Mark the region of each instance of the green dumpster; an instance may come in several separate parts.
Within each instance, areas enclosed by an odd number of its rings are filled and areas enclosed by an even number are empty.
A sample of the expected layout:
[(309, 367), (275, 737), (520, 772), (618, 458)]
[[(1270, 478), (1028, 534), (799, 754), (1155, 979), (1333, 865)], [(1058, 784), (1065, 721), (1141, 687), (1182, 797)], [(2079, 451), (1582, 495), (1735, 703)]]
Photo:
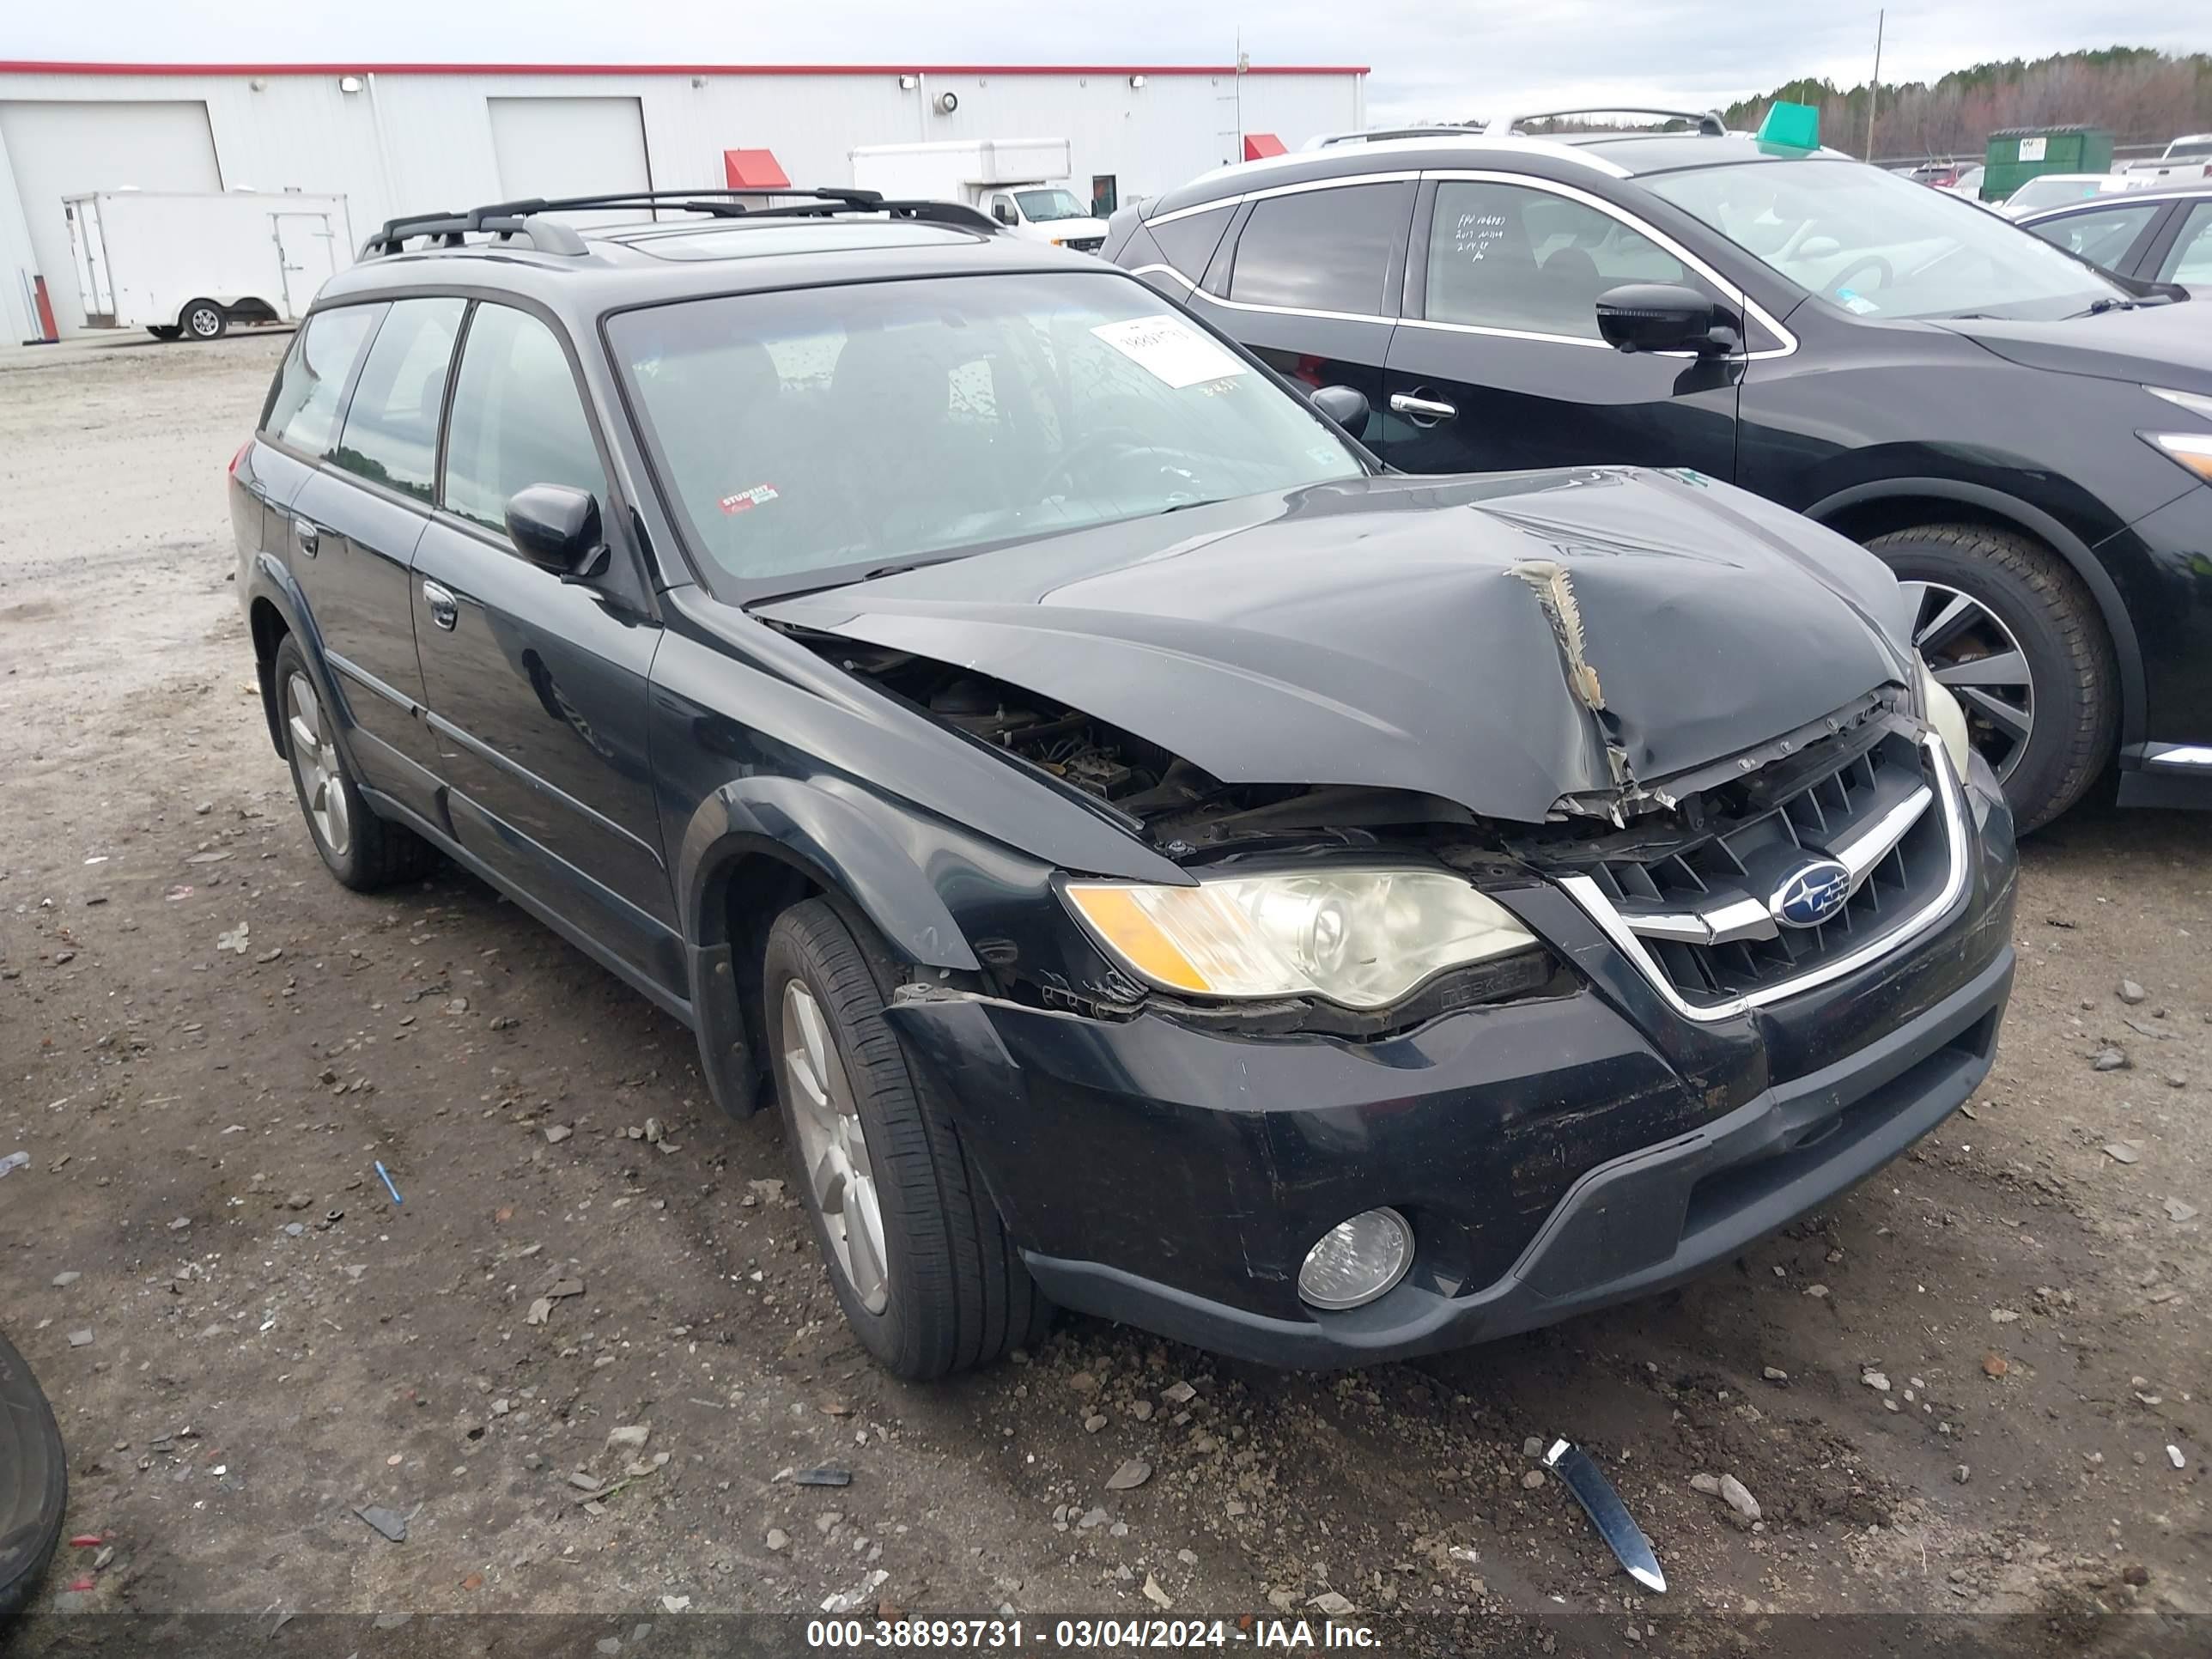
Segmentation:
[(2004, 128), (1991, 133), (1987, 140), (1981, 198), (1987, 201), (2003, 201), (2029, 179), (2045, 173), (2104, 173), (2112, 169), (2113, 142), (2110, 131), (2086, 125)]

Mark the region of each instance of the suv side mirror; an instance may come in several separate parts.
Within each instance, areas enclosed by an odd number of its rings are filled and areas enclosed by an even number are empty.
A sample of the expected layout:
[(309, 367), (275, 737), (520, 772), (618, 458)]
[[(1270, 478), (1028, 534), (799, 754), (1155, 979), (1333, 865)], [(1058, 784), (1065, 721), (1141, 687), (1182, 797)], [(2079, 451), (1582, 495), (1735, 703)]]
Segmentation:
[(519, 552), (532, 562), (567, 580), (586, 578), (597, 574), (606, 560), (607, 550), (602, 537), (599, 512), (595, 498), (587, 491), (565, 485), (542, 483), (527, 487), (509, 498), (505, 514), (507, 530)]
[(1310, 393), (1309, 401), (1314, 408), (1356, 438), (1363, 433), (1370, 411), (1370, 404), (1365, 395), (1356, 388), (1342, 385), (1334, 385), (1316, 389)]
[(1632, 283), (1613, 288), (1599, 295), (1594, 306), (1600, 332), (1606, 342), (1622, 352), (1704, 351), (1711, 346), (1709, 334), (1721, 319), (1713, 303), (1697, 290), (1676, 283)]

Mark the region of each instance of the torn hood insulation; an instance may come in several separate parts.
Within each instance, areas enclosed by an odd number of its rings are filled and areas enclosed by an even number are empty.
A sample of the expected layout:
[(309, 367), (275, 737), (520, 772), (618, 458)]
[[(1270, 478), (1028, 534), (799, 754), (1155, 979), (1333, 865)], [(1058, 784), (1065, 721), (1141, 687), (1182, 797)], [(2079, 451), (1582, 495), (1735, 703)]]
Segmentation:
[(1036, 691), (1179, 754), (1225, 782), (1366, 786), (1436, 794), (1486, 817), (1540, 823), (1571, 798), (1626, 801), (1652, 782), (1746, 750), (1814, 721), (1908, 672), (1903, 601), (1887, 569), (1856, 546), (1794, 514), (1694, 474), (1589, 469), (1451, 478), (1379, 477), (1207, 505), (1011, 546), (758, 607), (772, 621), (933, 659)]

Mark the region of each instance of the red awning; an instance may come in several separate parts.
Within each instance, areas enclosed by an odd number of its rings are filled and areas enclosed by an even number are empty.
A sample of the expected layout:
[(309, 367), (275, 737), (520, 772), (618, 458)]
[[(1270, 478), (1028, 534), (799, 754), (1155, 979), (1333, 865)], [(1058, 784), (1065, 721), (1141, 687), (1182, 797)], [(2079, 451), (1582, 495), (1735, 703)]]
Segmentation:
[(727, 187), (733, 189), (790, 189), (789, 179), (769, 149), (733, 149), (724, 151)]
[(1265, 132), (1249, 132), (1243, 137), (1243, 160), (1251, 161), (1286, 154), (1285, 146), (1274, 134)]

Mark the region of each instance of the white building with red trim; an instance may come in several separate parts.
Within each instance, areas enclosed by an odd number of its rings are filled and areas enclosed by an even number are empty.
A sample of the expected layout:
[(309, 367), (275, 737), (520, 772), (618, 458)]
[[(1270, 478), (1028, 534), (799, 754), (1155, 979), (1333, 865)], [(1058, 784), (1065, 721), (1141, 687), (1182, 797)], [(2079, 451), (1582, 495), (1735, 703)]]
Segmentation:
[(0, 342), (82, 326), (63, 198), (100, 190), (290, 191), (344, 195), (355, 246), (386, 217), (528, 197), (749, 184), (850, 185), (849, 151), (862, 145), (1017, 137), (1067, 138), (1076, 191), (1120, 203), (1163, 191), (1215, 165), (1364, 125), (1366, 70), (1358, 67), (1172, 65), (948, 65), (149, 64), (0, 62)]

